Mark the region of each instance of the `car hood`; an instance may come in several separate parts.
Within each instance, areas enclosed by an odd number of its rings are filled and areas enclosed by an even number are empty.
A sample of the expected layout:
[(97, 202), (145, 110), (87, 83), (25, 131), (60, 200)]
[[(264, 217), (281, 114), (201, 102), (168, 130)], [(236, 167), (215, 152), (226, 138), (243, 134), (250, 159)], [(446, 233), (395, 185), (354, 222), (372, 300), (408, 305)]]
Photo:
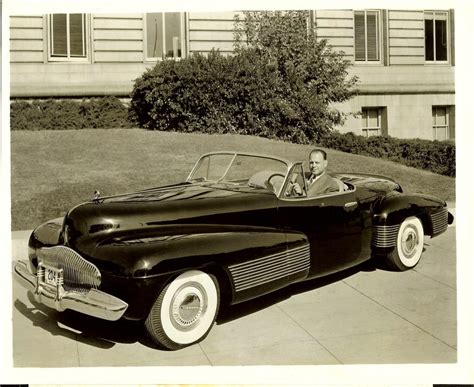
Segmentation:
[(178, 226), (182, 229), (183, 225), (209, 224), (258, 225), (262, 222), (261, 218), (270, 223), (276, 210), (276, 196), (267, 190), (240, 185), (231, 185), (224, 183), (183, 183), (177, 185), (155, 188), (127, 194), (105, 197), (81, 204), (72, 209), (66, 216), (65, 223), (67, 230), (67, 241), (72, 243), (79, 238), (97, 236), (98, 238), (111, 233), (122, 233), (134, 230), (153, 229), (156, 234), (158, 228), (162, 229), (163, 234), (169, 232), (169, 228)]

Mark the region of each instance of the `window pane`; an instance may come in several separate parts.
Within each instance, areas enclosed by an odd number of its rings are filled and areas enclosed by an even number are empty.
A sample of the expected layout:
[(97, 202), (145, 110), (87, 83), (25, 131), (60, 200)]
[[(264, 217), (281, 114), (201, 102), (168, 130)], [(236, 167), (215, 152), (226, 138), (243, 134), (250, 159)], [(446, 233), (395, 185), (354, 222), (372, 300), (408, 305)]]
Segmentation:
[(365, 128), (368, 126), (368, 110), (366, 109), (362, 109), (362, 127)]
[(354, 15), (355, 29), (354, 34), (355, 32), (355, 61), (366, 61), (365, 44), (365, 17), (364, 12), (355, 12)]
[(444, 107), (437, 107), (435, 111), (436, 111), (436, 120), (435, 124), (438, 125), (445, 125), (447, 124), (446, 115), (446, 108)]
[(181, 57), (181, 17), (179, 13), (165, 13), (165, 47), (166, 57)]
[(380, 120), (379, 108), (375, 107), (376, 108), (363, 108), (362, 111), (362, 127), (365, 128), (380, 128), (381, 125)]
[(371, 61), (375, 61), (379, 60), (378, 46), (377, 41), (377, 14), (374, 12), (367, 12), (367, 60)]
[(433, 124), (433, 138), (440, 141), (447, 140), (450, 134), (448, 126), (448, 108), (445, 106), (432, 106)]
[(436, 126), (437, 124), (437, 118), (438, 112), (437, 114), (438, 108), (436, 107), (432, 107), (433, 124), (433, 126)]
[(84, 19), (82, 14), (70, 14), (70, 55), (74, 57), (84, 57), (86, 53), (85, 53), (84, 30)]
[(67, 57), (67, 41), (66, 36), (67, 32), (66, 22), (67, 14), (53, 14), (51, 18), (52, 25), (51, 27), (52, 31), (51, 38), (52, 55), (54, 56)]
[(376, 109), (368, 109), (368, 127), (372, 128), (379, 127), (378, 113), (378, 109), (374, 108)]
[(147, 57), (152, 58), (159, 58), (163, 57), (164, 50), (163, 49), (163, 28), (162, 13), (150, 13), (146, 15), (147, 37)]
[(436, 46), (436, 61), (447, 61), (447, 40), (446, 21), (442, 20), (435, 20)]
[(430, 61), (434, 60), (434, 46), (433, 25), (433, 20), (425, 20), (425, 60)]
[(435, 139), (441, 141), (447, 140), (447, 128), (445, 127), (436, 127), (435, 129), (436, 133), (435, 134)]
[(217, 180), (221, 178), (227, 170), (230, 164), (234, 157), (234, 155), (222, 154), (213, 155), (207, 156), (203, 158), (191, 177), (192, 179), (196, 179), (203, 178), (207, 180)]
[(251, 176), (260, 171), (266, 170), (285, 174), (287, 168), (286, 164), (277, 160), (270, 159), (251, 156), (238, 155), (231, 166), (225, 177), (225, 181), (242, 180), (248, 180)]

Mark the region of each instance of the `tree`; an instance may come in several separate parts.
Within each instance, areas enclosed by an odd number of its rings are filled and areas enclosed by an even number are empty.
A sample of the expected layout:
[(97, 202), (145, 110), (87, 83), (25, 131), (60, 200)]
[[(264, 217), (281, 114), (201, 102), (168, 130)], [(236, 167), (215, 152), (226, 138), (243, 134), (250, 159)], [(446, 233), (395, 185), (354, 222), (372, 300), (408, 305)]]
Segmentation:
[(235, 50), (237, 56), (252, 56), (263, 66), (267, 66), (277, 77), (274, 83), (280, 100), (278, 112), (288, 130), (299, 132), (297, 136), (299, 140), (316, 141), (330, 132), (334, 126), (343, 124), (345, 118), (344, 114), (333, 108), (332, 104), (349, 100), (355, 93), (357, 77), (349, 77), (347, 72), (350, 62), (344, 59), (342, 52), (335, 52), (325, 39), (318, 39), (311, 25), (309, 11), (246, 11), (242, 20), (237, 14), (235, 21)]
[(148, 70), (135, 81), (130, 108), (132, 117), (143, 127), (150, 129), (213, 133), (232, 133), (254, 135), (301, 143), (318, 141), (344, 120), (345, 115), (333, 108), (333, 103), (345, 101), (353, 95), (356, 78), (348, 76), (347, 69), (349, 65), (341, 53), (334, 52), (324, 39), (320, 42), (309, 27), (309, 12), (299, 11), (274, 11), (270, 12), (245, 12), (242, 20), (236, 19), (236, 30), (235, 55), (224, 56), (219, 52), (214, 50), (206, 54), (194, 54), (177, 61), (169, 59), (158, 62), (154, 68)]

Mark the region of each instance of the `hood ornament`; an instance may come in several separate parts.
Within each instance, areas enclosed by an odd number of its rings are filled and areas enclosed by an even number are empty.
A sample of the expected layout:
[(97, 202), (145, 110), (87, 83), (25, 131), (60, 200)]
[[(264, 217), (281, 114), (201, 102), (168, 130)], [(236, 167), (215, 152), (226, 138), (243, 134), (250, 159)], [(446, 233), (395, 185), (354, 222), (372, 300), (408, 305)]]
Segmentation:
[(101, 197), (99, 196), (101, 196), (100, 191), (96, 190), (94, 191), (94, 195), (91, 200), (95, 203), (97, 204), (101, 201)]

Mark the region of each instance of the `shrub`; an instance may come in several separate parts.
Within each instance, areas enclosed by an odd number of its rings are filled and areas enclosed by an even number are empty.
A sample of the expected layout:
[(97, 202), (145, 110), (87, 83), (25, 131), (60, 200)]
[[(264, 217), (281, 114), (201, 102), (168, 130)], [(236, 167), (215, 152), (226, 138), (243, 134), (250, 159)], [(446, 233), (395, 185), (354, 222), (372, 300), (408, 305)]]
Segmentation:
[(233, 133), (250, 134), (276, 138), (293, 139), (295, 135), (283, 125), (283, 121), (289, 122), (294, 114), (288, 104), (280, 95), (280, 87), (274, 69), (263, 64), (254, 50), (238, 56), (225, 57), (215, 50), (206, 55), (196, 54), (179, 62), (168, 60), (161, 62), (143, 74), (135, 83), (130, 108), (132, 117), (144, 128), (160, 130), (175, 130), (185, 132), (196, 131), (206, 133)]
[[(346, 80), (348, 63), (340, 53), (336, 53), (323, 41), (318, 42), (313, 34), (308, 34), (306, 21), (307, 13), (302, 11), (286, 12), (247, 12), (245, 20), (235, 22), (252, 40), (243, 45), (237, 35), (235, 56), (223, 56), (217, 51), (211, 51), (207, 56), (196, 54), (178, 61), (166, 60), (159, 62), (135, 81), (130, 109), (132, 118), (143, 128), (160, 130), (195, 131), (207, 133), (234, 133), (249, 134), (303, 143), (317, 140), (334, 126), (342, 123), (344, 115), (330, 108), (331, 103), (344, 101), (352, 96), (356, 78)], [(266, 27), (262, 29), (252, 29), (256, 22)]]
[(455, 176), (455, 144), (447, 141), (434, 141), (418, 139), (398, 139), (390, 137), (382, 136), (367, 137), (356, 135), (352, 132), (343, 134), (338, 132), (332, 132), (324, 137), (320, 142), (320, 145), (330, 148), (350, 153), (358, 154), (387, 159), (420, 169), (428, 170), (435, 173), (453, 177)]
[(22, 101), (14, 101), (11, 103), (10, 118), (11, 130), (40, 130), (45, 129), (54, 130), (71, 129), (94, 128), (129, 128), (135, 125), (128, 118), (128, 110), (116, 97), (104, 97), (102, 98), (94, 98), (79, 101), (73, 100), (35, 100), (30, 102)]

